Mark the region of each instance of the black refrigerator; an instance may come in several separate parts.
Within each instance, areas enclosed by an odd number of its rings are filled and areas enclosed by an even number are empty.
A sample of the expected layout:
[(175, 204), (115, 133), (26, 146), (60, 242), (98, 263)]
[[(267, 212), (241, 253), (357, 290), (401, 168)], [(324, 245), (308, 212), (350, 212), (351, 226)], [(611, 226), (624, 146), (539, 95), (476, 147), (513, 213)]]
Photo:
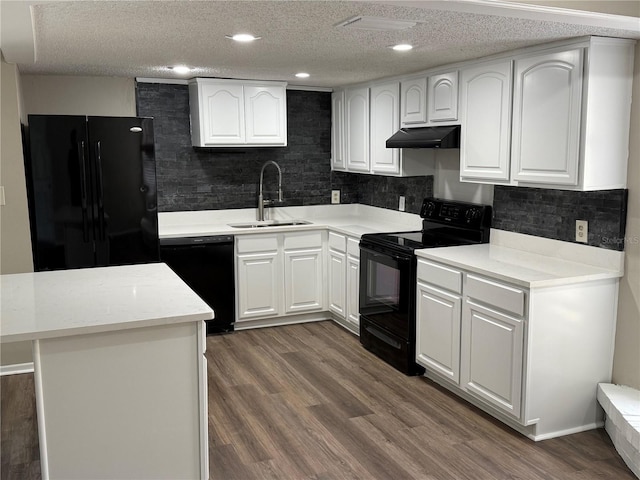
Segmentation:
[(153, 120), (149, 118), (40, 115), (29, 115), (28, 122), (25, 162), (34, 265), (36, 271), (155, 262), (159, 261), (156, 177), (154, 147)]

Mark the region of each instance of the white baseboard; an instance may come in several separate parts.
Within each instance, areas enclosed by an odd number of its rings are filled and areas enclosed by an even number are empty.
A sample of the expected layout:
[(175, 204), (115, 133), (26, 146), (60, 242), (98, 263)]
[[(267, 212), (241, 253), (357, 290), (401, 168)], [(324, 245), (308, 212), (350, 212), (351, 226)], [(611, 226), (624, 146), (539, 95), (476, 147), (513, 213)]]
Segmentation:
[(0, 376), (9, 375), (29, 373), (34, 373), (34, 362), (29, 362), (27, 363), (8, 365), (0, 365)]

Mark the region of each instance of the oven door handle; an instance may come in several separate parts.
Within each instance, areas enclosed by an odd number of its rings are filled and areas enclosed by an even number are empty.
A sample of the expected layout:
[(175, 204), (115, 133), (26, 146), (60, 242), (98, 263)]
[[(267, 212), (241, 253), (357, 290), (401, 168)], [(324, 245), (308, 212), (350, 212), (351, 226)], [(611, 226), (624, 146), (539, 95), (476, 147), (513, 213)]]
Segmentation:
[(398, 350), (400, 350), (402, 347), (401, 343), (395, 340), (389, 336), (375, 328), (370, 326), (365, 326), (365, 330), (374, 336), (388, 345)]
[(388, 251), (383, 251), (375, 250), (369, 247), (363, 247), (361, 244), (360, 250), (374, 256), (391, 258), (396, 261), (401, 262), (412, 261), (412, 256), (400, 255), (401, 254), (392, 253)]

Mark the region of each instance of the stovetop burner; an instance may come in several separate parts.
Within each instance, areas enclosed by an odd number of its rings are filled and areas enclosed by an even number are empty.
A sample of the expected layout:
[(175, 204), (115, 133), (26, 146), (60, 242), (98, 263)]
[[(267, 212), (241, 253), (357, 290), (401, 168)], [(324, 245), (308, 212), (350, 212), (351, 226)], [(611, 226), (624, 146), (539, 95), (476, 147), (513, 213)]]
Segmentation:
[(411, 232), (401, 232), (374, 234), (369, 234), (362, 236), (365, 240), (373, 238), (378, 243), (382, 243), (390, 247), (394, 247), (412, 251), (417, 249), (430, 248), (442, 246), (448, 246), (461, 244), (462, 240), (458, 240), (446, 236), (429, 233), (425, 233), (421, 231), (413, 231)]
[(423, 220), (423, 229), (419, 231), (365, 234), (361, 237), (364, 243), (374, 244), (400, 251), (410, 253), (418, 249), (462, 245), (487, 242), (489, 238), (489, 228), (491, 220), (491, 206), (441, 200), (434, 198), (426, 198), (423, 203), (421, 213)]

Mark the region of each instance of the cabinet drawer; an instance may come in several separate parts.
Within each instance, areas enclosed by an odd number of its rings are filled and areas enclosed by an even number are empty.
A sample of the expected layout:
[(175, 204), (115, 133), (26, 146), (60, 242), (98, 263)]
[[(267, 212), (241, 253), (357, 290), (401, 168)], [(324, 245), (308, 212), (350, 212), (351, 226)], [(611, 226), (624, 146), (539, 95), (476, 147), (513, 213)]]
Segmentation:
[(322, 248), (322, 232), (318, 231), (314, 231), (312, 232), (288, 233), (284, 234), (284, 248), (285, 250), (289, 249)]
[(359, 243), (359, 239), (350, 237), (348, 237), (347, 240), (347, 254), (353, 257), (359, 258), (360, 254)]
[(346, 236), (344, 235), (333, 232), (329, 232), (329, 236), (328, 240), (329, 248), (342, 252), (346, 252)]
[(429, 262), (425, 260), (419, 259), (417, 269), (417, 278), (423, 281), (457, 293), (461, 295), (462, 289), (462, 274), (460, 271), (441, 265)]
[(483, 303), (494, 306), (519, 316), (524, 316), (525, 308), (525, 292), (518, 288), (500, 283), (493, 280), (472, 275), (467, 275), (467, 279), (466, 292), (467, 296)]
[(261, 252), (270, 251), (276, 251), (278, 248), (278, 237), (274, 235), (270, 236), (252, 235), (246, 235), (248, 236), (237, 237), (236, 246), (236, 252), (239, 253)]

